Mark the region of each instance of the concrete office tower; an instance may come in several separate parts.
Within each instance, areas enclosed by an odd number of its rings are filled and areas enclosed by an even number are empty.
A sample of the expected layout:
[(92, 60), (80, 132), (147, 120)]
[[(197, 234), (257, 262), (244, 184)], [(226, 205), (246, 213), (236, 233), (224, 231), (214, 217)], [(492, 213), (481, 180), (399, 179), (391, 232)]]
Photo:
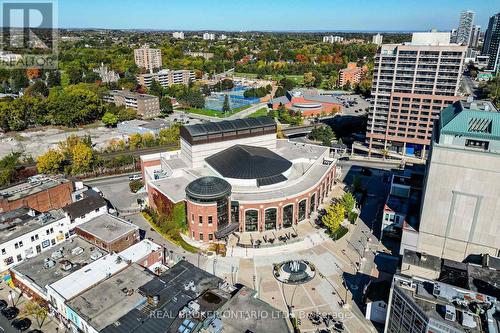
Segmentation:
[(465, 45), (469, 45), (470, 38), (472, 33), (473, 25), (474, 18), (475, 14), (473, 11), (462, 11), (460, 16), (459, 27), (458, 25), (457, 36), (457, 43), (460, 44)]
[(483, 55), (488, 55), (489, 59), (487, 68), (496, 72), (499, 71), (500, 67), (500, 12), (490, 17), (487, 31), (486, 32), (482, 52)]
[(467, 47), (449, 43), (451, 33), (435, 32), (427, 33), (413, 33), (412, 43), (402, 44), (384, 44), (378, 49), (375, 61), (372, 95), (374, 99), (374, 103), (369, 115), (367, 130), (367, 143), (371, 152), (375, 149), (385, 149), (393, 152), (425, 158), (432, 134), (433, 121), (438, 117), (442, 109), (460, 98), (458, 94), (460, 80), (463, 69), (463, 60)]
[(215, 34), (211, 33), (204, 33), (203, 36), (203, 40), (215, 40)]
[(150, 46), (146, 44), (140, 48), (134, 50), (134, 54), (135, 62), (138, 67), (143, 68), (151, 72), (155, 69), (162, 67), (161, 49), (153, 49), (148, 47)]
[(478, 46), (480, 38), (481, 31), (481, 27), (479, 25), (475, 25), (472, 30), (471, 36), (469, 42), (469, 47), (472, 48), (476, 49)]
[(184, 32), (173, 32), (172, 36), (174, 37), (172, 38), (179, 39), (185, 39), (185, 37)]
[(383, 35), (382, 35), (379, 33), (377, 33), (377, 34), (373, 36), (372, 41), (372, 43), (377, 45), (381, 45), (383, 40)]
[(487, 254), (498, 257), (500, 246), (500, 225), (498, 218), (500, 211), (500, 115), (491, 102), (481, 101), (469, 103), (459, 101), (442, 111), (440, 119), (435, 129), (425, 179), (417, 251), (452, 260), (461, 261), (471, 254)]

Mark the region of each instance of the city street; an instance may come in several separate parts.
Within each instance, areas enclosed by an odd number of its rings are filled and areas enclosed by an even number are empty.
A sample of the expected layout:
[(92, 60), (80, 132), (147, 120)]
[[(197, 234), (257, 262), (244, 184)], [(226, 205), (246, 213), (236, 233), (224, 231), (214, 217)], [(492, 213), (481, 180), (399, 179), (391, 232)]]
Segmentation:
[(102, 192), (104, 197), (119, 211), (134, 210), (138, 210), (140, 207), (136, 199), (144, 198), (145, 194), (131, 192), (129, 186), (129, 174), (126, 175), (122, 175), (84, 181), (85, 184), (91, 187), (97, 187)]

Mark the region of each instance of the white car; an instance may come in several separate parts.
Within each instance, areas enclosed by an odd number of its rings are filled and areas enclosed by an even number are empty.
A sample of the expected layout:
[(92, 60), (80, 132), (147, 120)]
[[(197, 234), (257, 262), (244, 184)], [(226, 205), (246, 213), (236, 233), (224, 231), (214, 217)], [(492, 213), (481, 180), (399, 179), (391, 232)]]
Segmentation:
[(142, 179), (142, 176), (139, 174), (135, 174), (137, 175), (130, 175), (129, 177), (129, 181), (140, 180)]

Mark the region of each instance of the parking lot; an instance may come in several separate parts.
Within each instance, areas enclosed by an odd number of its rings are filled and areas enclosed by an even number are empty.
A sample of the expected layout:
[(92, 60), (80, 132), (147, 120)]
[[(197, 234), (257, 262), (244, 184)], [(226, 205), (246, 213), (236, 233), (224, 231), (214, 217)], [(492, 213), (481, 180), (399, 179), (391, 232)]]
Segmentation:
[(342, 108), (342, 115), (361, 116), (367, 114), (366, 109), (371, 107), (371, 103), (362, 97), (362, 96), (354, 94), (344, 95), (338, 97), (344, 104)]

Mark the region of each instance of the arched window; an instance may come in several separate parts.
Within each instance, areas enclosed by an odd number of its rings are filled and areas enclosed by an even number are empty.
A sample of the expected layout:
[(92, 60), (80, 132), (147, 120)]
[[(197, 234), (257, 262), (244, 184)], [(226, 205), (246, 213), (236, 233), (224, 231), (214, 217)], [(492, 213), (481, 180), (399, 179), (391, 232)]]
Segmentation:
[(283, 207), (283, 226), (284, 228), (291, 227), (293, 224), (293, 204), (289, 204), (289, 205)]
[(247, 210), (245, 213), (245, 231), (250, 231), (248, 232), (257, 231), (258, 229), (258, 211), (256, 210)]
[(310, 198), (310, 214), (311, 214), (315, 211), (316, 207), (316, 193), (313, 193)]
[(298, 221), (302, 221), (305, 220), (306, 216), (307, 199), (303, 199), (303, 200), (299, 202), (298, 211)]
[(276, 229), (277, 219), (277, 209), (275, 208), (269, 208), (265, 210), (265, 230), (271, 230)]

